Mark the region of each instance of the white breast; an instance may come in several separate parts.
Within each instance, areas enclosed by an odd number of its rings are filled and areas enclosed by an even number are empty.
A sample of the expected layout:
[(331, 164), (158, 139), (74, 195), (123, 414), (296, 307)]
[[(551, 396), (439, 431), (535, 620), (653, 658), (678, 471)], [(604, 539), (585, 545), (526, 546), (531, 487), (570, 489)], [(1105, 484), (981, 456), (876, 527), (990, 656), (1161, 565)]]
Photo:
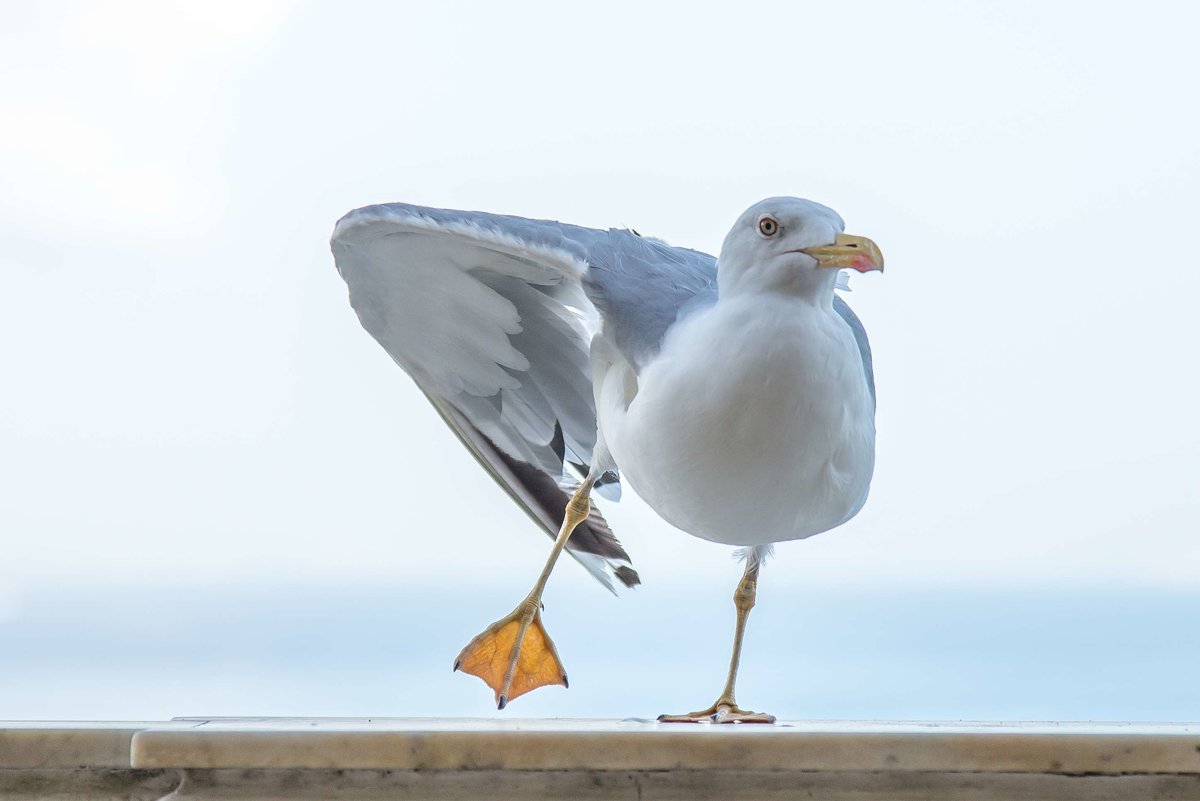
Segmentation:
[(835, 311), (782, 295), (727, 299), (679, 324), (669, 335), (659, 356), (637, 377), (637, 394), (627, 408), (612, 408), (611, 396), (601, 402), (600, 416), (604, 437), (627, 482), (667, 521), (696, 536), (726, 544), (751, 545), (807, 537), (839, 525), (854, 515), (865, 502), (874, 465), (874, 407), (853, 333)]

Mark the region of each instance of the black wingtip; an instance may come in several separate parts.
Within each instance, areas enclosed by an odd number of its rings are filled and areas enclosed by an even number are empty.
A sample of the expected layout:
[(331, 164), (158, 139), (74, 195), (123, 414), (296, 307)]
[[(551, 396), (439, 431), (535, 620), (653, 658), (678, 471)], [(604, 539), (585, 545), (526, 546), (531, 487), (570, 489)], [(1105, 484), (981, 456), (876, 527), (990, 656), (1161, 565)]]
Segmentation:
[(462, 661), (461, 658), (455, 660), (453, 667), (452, 672), (456, 672), (460, 669)]
[(497, 707), (498, 710), (503, 710), (507, 703), (507, 699), (504, 695), (500, 695), (498, 700)]
[(569, 688), (569, 684), (567, 675), (564, 673), (561, 678), (562, 678), (562, 681), (564, 688)]
[(620, 565), (615, 568), (613, 572), (626, 588), (632, 588), (641, 584), (640, 576), (634, 568), (624, 565)]

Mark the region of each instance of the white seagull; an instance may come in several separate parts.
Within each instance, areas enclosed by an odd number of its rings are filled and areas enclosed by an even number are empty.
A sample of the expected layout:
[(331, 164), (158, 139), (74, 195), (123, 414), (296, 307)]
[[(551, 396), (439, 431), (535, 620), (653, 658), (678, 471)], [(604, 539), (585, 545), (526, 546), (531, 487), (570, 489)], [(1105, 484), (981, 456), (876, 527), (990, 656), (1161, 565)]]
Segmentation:
[(542, 685), (567, 683), (566, 673), (541, 620), (541, 594), (564, 547), (607, 587), (640, 583), (626, 553), (590, 500), (592, 490), (615, 500), (625, 481), (665, 520), (696, 537), (745, 549), (745, 572), (734, 594), (737, 624), (726, 687), (711, 707), (685, 715), (663, 715), (663, 721), (772, 722), (774, 717), (738, 708), (734, 688), (747, 616), (754, 604), (759, 569), (772, 543), (814, 536), (846, 522), (864, 506), (873, 472), (875, 394), (871, 354), (863, 325), (835, 291), (842, 269), (883, 270), (879, 248), (867, 238), (846, 235), (839, 214), (813, 201), (777, 196), (752, 205), (733, 225), (717, 259), (625, 230), (597, 230), (555, 222), (393, 203), (356, 209), (337, 222), (330, 245), (361, 324), (417, 383), (449, 426), (509, 496), (556, 540), (530, 595), (463, 648), (454, 667), (482, 678), (493, 690), (498, 707)]

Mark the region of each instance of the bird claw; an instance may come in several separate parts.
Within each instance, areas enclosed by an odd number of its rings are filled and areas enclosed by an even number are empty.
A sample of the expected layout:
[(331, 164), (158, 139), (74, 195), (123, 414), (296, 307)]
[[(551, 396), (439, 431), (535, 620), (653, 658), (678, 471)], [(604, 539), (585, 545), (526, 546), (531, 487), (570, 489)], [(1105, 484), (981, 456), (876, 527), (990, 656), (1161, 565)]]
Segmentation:
[(718, 724), (733, 723), (749, 723), (772, 724), (776, 722), (775, 716), (765, 713), (760, 713), (741, 709), (733, 702), (722, 699), (707, 709), (682, 715), (676, 715), (664, 714), (659, 716), (657, 720), (664, 723), (714, 723)]

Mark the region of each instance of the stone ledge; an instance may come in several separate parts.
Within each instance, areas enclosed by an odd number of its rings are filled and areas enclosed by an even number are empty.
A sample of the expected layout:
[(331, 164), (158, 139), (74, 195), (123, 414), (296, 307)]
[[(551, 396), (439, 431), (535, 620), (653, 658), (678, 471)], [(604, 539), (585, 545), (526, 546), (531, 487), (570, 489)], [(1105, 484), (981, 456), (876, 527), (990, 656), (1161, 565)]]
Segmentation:
[(196, 722), (140, 722), (0, 721), (0, 769), (21, 769), (130, 768), (132, 739), (136, 733), (152, 729), (165, 729), (176, 726), (195, 726)]
[(665, 724), (645, 721), (347, 720), (197, 720), (192, 727), (140, 730), (132, 739), (131, 766), (139, 768), (267, 768), (434, 770), (565, 770), (646, 771), (732, 769), (766, 771), (851, 771), (1004, 772), (1117, 775), (1136, 773), (1200, 773), (1200, 727), (1111, 725), (786, 723), (774, 726), (732, 726)]
[(313, 798), (536, 799), (561, 798), (627, 799), (784, 798), (809, 795), (831, 799), (1131, 799), (1200, 799), (1200, 724), (1013, 724), (793, 722), (770, 727), (665, 725), (647, 721), (379, 719), (237, 719), (195, 718), (156, 723), (0, 723), (0, 798)]

